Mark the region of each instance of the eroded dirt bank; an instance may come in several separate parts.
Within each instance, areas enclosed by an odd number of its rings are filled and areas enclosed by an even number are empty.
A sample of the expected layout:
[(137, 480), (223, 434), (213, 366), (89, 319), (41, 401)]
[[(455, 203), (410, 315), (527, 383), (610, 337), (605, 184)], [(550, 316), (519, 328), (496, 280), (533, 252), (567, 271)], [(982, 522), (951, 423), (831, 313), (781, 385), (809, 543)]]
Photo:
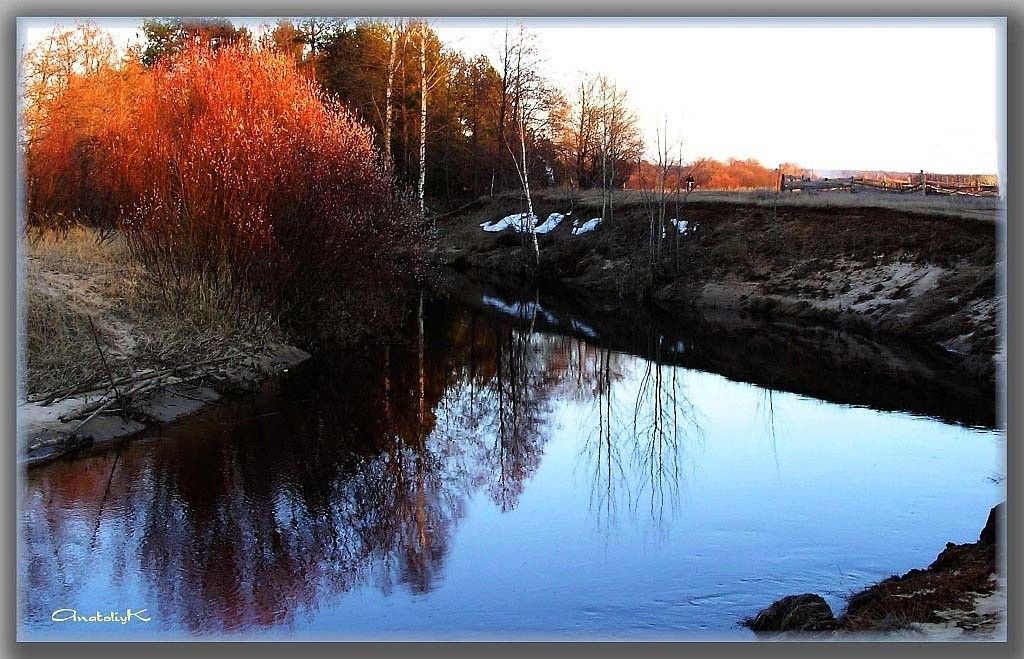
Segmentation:
[[(661, 247), (666, 255), (658, 267), (650, 268), (650, 220), (638, 195), (626, 195), (617, 204), (614, 217), (591, 232), (573, 235), (573, 219), (580, 223), (600, 215), (600, 206), (551, 193), (535, 199), (537, 216), (543, 221), (549, 214), (573, 212), (552, 231), (539, 236), (541, 260), (537, 275), (541, 280), (556, 281), (594, 296), (654, 300), (669, 310), (712, 309), (825, 321), (847, 329), (892, 335), (935, 344), (957, 355), (968, 371), (989, 380), (1004, 357), (998, 353), (996, 227), (993, 220), (877, 207), (788, 205), (689, 201), (680, 212), (689, 227), (678, 239), (670, 225)], [(460, 212), (437, 220), (438, 238), (430, 252), (435, 262), (503, 281), (525, 277), (519, 235), (512, 229), (488, 233), (479, 225), (522, 211), (522, 201), (511, 195), (483, 199)]]

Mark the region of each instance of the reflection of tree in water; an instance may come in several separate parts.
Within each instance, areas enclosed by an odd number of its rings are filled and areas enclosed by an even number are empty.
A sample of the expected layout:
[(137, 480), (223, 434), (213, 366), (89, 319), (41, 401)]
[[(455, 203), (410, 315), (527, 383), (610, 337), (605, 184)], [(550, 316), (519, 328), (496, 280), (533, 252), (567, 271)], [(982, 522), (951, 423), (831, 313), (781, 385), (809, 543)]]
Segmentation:
[(761, 416), (764, 427), (764, 433), (770, 440), (775, 467), (779, 470), (778, 443), (778, 433), (780, 425), (785, 426), (778, 417), (774, 397), (775, 392), (770, 381), (768, 385), (762, 388), (754, 414), (755, 419)]
[[(374, 584), (387, 592), (399, 585), (413, 592), (427, 592), (436, 585), (453, 531), (471, 494), (487, 490), (504, 511), (514, 507), (525, 480), (537, 469), (546, 436), (543, 430), (549, 379), (545, 376), (547, 345), (529, 334), (466, 314), (433, 314), (415, 307), (407, 335), (387, 349), (354, 355), (296, 374), (276, 391), (218, 408), (169, 430), (170, 438), (126, 445), (122, 450), (49, 466), (33, 473), (25, 506), (26, 554), (23, 585), (37, 608), (31, 615), (44, 620), (56, 602), (74, 602), (96, 553), (121, 556), (114, 580), (136, 569), (143, 574), (163, 617), (195, 632), (286, 624), (330, 595), (343, 593), (360, 584)], [(96, 547), (85, 550), (95, 531)]]
[(584, 445), (581, 458), (590, 462), (592, 471), (591, 506), (597, 512), (599, 524), (614, 525), (619, 495), (624, 497), (627, 508), (636, 512), (644, 505), (654, 522), (662, 522), (668, 505), (671, 511), (677, 504), (683, 479), (682, 458), (688, 443), (701, 435), (694, 408), (685, 393), (684, 370), (667, 362), (670, 353), (663, 354), (665, 337), (651, 330), (648, 334), (647, 359), (638, 362), (641, 366), (635, 398), (629, 401), (630, 409), (624, 413), (619, 408), (622, 404), (614, 395), (615, 384), (625, 378), (621, 355), (602, 349), (593, 360), (596, 379), (595, 397), (597, 428)]

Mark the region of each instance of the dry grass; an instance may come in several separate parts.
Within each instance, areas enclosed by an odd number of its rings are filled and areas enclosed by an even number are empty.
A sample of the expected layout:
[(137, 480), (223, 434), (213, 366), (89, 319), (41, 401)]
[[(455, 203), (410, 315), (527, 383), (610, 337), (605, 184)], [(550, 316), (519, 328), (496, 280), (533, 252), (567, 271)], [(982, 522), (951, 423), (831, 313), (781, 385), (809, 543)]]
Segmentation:
[(26, 348), (27, 352), (27, 388), (29, 392), (48, 391), (71, 383), (83, 381), (102, 371), (102, 364), (96, 351), (84, 349), (93, 342), (87, 316), (74, 310), (65, 299), (49, 294), (37, 286), (29, 286), (27, 292)]
[(906, 628), (911, 623), (941, 622), (940, 612), (949, 610), (973, 611), (975, 597), (990, 592), (997, 586), (992, 577), (996, 570), (994, 545), (978, 542), (958, 545), (949, 544), (927, 570), (913, 570), (901, 576), (894, 576), (868, 588), (849, 599), (847, 611), (839, 621), (845, 628), (853, 630), (885, 631), (897, 628)]
[(29, 396), (106, 379), (106, 370), (96, 346), (97, 339), (114, 377), (126, 376), (143, 369), (199, 361), (233, 348), (256, 354), (270, 342), (282, 339), (277, 321), (268, 313), (242, 309), (226, 309), (214, 302), (222, 297), (198, 294), (179, 307), (171, 307), (143, 268), (130, 259), (123, 240), (116, 236), (102, 242), (95, 231), (83, 228), (74, 228), (65, 233), (35, 232), (26, 237), (25, 299), (26, 303), (25, 347), (26, 351), (26, 389)]
[[(912, 213), (946, 217), (957, 217), (993, 221), (997, 220), (1005, 210), (1005, 201), (996, 197), (942, 196), (928, 196), (864, 192), (853, 193), (841, 192), (789, 193), (776, 194), (770, 190), (695, 190), (688, 198), (688, 203), (728, 203), (770, 207), (777, 202), (779, 208), (796, 207), (849, 209), (854, 208), (881, 208)], [(537, 196), (562, 203), (567, 208), (572, 205), (589, 208), (599, 208), (601, 204), (601, 190), (574, 191), (566, 189), (544, 190)], [(628, 205), (643, 203), (645, 192), (637, 190), (621, 190), (616, 192), (615, 204)]]

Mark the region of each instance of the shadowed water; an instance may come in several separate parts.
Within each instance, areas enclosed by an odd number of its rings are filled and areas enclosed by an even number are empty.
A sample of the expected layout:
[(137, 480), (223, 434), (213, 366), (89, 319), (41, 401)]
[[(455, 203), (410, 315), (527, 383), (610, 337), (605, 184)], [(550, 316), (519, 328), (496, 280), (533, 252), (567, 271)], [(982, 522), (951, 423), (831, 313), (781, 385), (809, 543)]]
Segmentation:
[[(946, 543), (972, 541), (1004, 489), (991, 478), (1002, 472), (1003, 436), (994, 426), (992, 385), (972, 382), (941, 356), (817, 328), (789, 327), (748, 319), (669, 321), (648, 310), (612, 314), (533, 295), (520, 298), (461, 284), (448, 297), (412, 305), (403, 335), (381, 347), (311, 361), (262, 389), (138, 439), (31, 470), (22, 483), (19, 632), (22, 639), (261, 638), (317, 639), (554, 638), (749, 638), (738, 622), (784, 594), (820, 592), (839, 610), (844, 596), (888, 575), (929, 564)], [(73, 609), (84, 615), (145, 609), (148, 622), (52, 622), (54, 609)]]

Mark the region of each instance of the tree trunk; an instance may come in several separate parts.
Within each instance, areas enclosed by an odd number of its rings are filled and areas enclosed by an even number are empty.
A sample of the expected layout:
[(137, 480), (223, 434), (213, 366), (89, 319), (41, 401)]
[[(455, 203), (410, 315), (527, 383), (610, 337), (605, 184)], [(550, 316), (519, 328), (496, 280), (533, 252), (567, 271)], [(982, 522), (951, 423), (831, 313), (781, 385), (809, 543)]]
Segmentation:
[(602, 125), (602, 150), (601, 163), (602, 179), (601, 183), (602, 191), (602, 202), (601, 215), (603, 221), (606, 217), (607, 195), (608, 184), (607, 177), (607, 150), (608, 146), (607, 141), (607, 124)]
[(420, 72), (421, 76), (420, 93), (420, 133), (419, 156), (419, 180), (418, 184), (419, 202), (419, 208), (421, 216), (425, 216), (425, 189), (426, 167), (426, 138), (427, 116), (427, 92), (426, 69), (426, 23), (422, 22), (420, 33)]
[(389, 52), (385, 96), (385, 115), (383, 135), (383, 145), (386, 158), (389, 164), (392, 158), (392, 148), (391, 143), (393, 112), (392, 107), (393, 83), (395, 70), (396, 48), (396, 29), (388, 24)]
[(531, 193), (528, 180), (528, 172), (526, 147), (525, 126), (521, 119), (519, 126), (522, 164), (521, 171), (522, 182), (527, 204), (527, 210), (528, 214), (526, 219), (527, 231), (529, 235), (529, 240), (533, 266), (539, 265), (539, 247), (534, 224), (534, 212)]

